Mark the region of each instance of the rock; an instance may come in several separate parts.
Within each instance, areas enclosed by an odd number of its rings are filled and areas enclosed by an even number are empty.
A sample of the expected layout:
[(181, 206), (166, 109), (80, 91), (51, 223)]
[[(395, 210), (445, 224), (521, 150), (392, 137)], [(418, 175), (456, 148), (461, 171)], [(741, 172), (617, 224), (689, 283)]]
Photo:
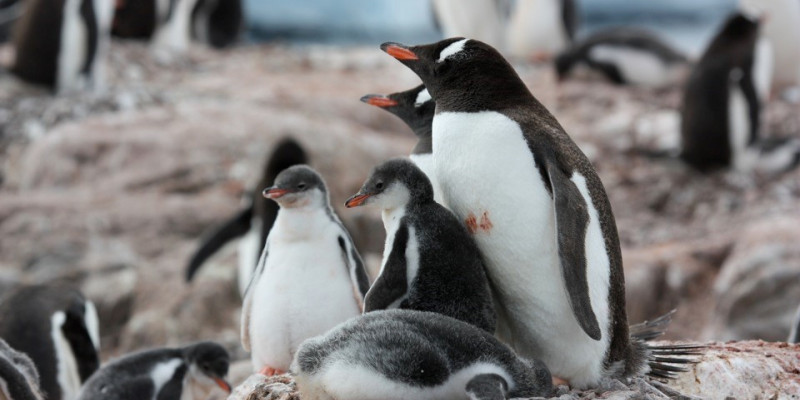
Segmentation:
[(282, 375), (271, 377), (267, 377), (260, 374), (254, 374), (233, 390), (228, 400), (300, 400), (296, 385), (289, 375)]

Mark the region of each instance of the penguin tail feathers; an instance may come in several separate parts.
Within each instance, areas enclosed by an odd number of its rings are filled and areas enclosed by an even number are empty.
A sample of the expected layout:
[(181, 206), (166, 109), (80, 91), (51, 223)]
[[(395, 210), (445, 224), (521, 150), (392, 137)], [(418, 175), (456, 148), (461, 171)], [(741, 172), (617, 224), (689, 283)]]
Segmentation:
[(644, 349), (648, 368), (646, 374), (652, 377), (665, 380), (674, 379), (677, 373), (688, 371), (687, 365), (698, 363), (697, 357), (701, 355), (705, 346), (692, 344), (657, 344), (647, 343), (663, 335), (675, 312), (675, 309), (651, 321), (645, 321), (629, 327), (631, 339)]

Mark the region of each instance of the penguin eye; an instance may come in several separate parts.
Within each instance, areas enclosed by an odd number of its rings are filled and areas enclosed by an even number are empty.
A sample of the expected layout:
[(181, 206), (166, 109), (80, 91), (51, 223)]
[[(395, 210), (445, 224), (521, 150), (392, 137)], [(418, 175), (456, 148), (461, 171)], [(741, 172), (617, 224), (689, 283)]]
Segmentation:
[(297, 188), (301, 190), (304, 190), (306, 188), (306, 184), (305, 183), (301, 183), (297, 185)]
[(384, 183), (382, 182), (377, 182), (376, 184), (376, 188), (380, 190), (381, 189), (383, 189), (384, 185)]

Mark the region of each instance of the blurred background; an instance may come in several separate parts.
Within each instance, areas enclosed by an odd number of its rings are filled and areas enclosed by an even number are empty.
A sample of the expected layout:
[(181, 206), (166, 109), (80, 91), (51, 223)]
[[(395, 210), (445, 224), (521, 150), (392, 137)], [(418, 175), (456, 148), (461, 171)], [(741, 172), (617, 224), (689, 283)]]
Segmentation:
[[(345, 209), (342, 202), (357, 191), (372, 167), (388, 157), (408, 154), (416, 141), (407, 126), (390, 114), (358, 101), (363, 94), (405, 91), (421, 83), (410, 71), (378, 49), (381, 42), (426, 43), (443, 39), (442, 26), (429, 0), (308, 0), (304, 1), (244, 0), (235, 38), (218, 46), (196, 32), (173, 35), (162, 45), (158, 26), (150, 38), (112, 37), (98, 46), (104, 67), (81, 88), (65, 90), (26, 82), (15, 71), (15, 58), (23, 54), (15, 46), (14, 28), (4, 27), (9, 36), (0, 53), (0, 294), (21, 284), (67, 282), (77, 286), (99, 308), (102, 359), (147, 347), (182, 344), (203, 339), (220, 341), (240, 359), (247, 358), (239, 343), (240, 296), (237, 287), (237, 248), (231, 243), (208, 260), (191, 283), (185, 282), (185, 268), (202, 239), (242, 208), (242, 200), (261, 178), (266, 157), (281, 138), (294, 137), (308, 152), (311, 165), (327, 179), (333, 204), (374, 274), (378, 269), (385, 236), (379, 214), (371, 209)], [(651, 157), (648, 152), (670, 153), (680, 146), (681, 107), (688, 74), (726, 18), (738, 8), (736, 0), (577, 0), (579, 40), (605, 27), (632, 26), (647, 28), (688, 58), (682, 78), (659, 87), (615, 84), (593, 75), (557, 80), (551, 55), (509, 58), (534, 95), (552, 112), (597, 168), (615, 213), (623, 251), (630, 323), (652, 319), (672, 309), (678, 310), (666, 338), (695, 340), (786, 339), (800, 296), (800, 171), (767, 174), (724, 168), (702, 173), (671, 156)], [(761, 134), (768, 138), (800, 138), (799, 106), (783, 94), (776, 88), (763, 100)], [(119, 19), (106, 24), (118, 30)]]

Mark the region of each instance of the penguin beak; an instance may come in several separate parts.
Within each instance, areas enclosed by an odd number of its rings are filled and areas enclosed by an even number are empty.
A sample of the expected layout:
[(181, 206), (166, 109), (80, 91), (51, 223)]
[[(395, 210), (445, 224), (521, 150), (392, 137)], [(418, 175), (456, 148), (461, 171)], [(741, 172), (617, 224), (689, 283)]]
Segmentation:
[(419, 58), (409, 47), (398, 43), (392, 42), (386, 42), (379, 47), (385, 52), (396, 59), (401, 61), (408, 60), (418, 60)]
[(213, 377), (214, 382), (222, 389), (226, 391), (226, 393), (231, 393), (232, 389), (230, 384), (224, 380), (218, 377)]
[(365, 103), (374, 106), (384, 108), (396, 106), (399, 105), (397, 101), (382, 95), (373, 94), (369, 94), (362, 97), (360, 100)]
[(277, 199), (291, 192), (287, 189), (283, 189), (274, 187), (269, 187), (265, 189), (264, 189), (262, 193), (262, 194), (265, 198), (272, 199)]
[(346, 208), (351, 208), (361, 206), (366, 200), (367, 199), (373, 195), (370, 194), (357, 194), (349, 198), (345, 203)]

